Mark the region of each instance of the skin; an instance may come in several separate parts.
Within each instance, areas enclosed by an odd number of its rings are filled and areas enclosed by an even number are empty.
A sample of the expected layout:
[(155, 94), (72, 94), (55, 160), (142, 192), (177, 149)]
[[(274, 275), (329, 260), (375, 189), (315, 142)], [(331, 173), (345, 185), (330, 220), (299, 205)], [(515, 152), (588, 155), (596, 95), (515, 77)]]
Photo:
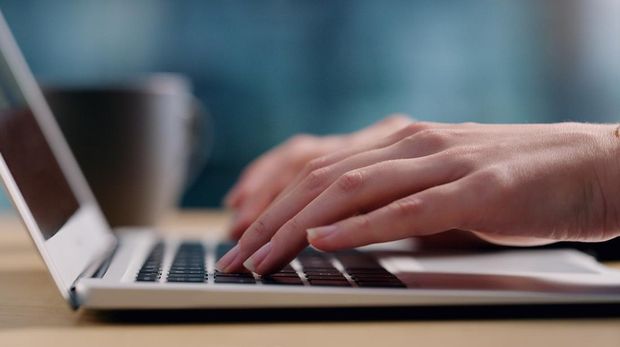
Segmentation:
[(230, 229), (230, 236), (234, 239), (239, 239), (243, 233), (274, 200), (288, 187), (292, 187), (295, 180), (300, 179), (299, 174), (312, 160), (338, 151), (338, 156), (343, 158), (358, 152), (370, 149), (374, 141), (384, 137), (412, 123), (411, 119), (405, 115), (395, 114), (355, 133), (322, 137), (307, 135), (296, 135), (253, 161), (242, 173), (238, 181), (224, 198), (225, 205), (236, 211)]
[[(290, 174), (278, 185), (279, 180), (263, 187), (272, 198), (255, 216), (249, 226), (233, 230), (240, 238), (237, 245), (217, 263), (221, 271), (239, 271), (245, 268), (260, 274), (266, 274), (277, 270), (289, 262), (309, 243), (319, 250), (330, 251), (413, 237), (435, 235), (453, 229), (466, 230), (491, 243), (522, 246), (539, 245), (562, 240), (595, 242), (620, 236), (620, 202), (617, 198), (620, 188), (620, 140), (616, 131), (617, 125), (571, 123), (515, 125), (449, 124), (403, 121), (401, 116), (397, 129), (387, 136), (376, 133), (345, 144), (347, 149), (320, 155), (306, 164), (296, 176)], [(247, 172), (228, 198), (229, 204), (243, 212), (251, 193), (244, 188), (261, 181), (257, 171)], [(284, 150), (280, 147), (253, 164), (256, 168), (269, 157), (274, 163)]]

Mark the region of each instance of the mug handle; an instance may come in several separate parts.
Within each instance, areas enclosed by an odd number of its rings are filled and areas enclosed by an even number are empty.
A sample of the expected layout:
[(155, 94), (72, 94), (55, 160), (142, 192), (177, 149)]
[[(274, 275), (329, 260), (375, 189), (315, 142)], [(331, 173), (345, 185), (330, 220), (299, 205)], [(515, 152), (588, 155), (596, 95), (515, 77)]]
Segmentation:
[(185, 184), (186, 187), (194, 183), (205, 166), (212, 152), (214, 141), (214, 133), (211, 119), (204, 106), (198, 98), (192, 95), (191, 105), (192, 111), (188, 125), (189, 139), (188, 168), (186, 173)]

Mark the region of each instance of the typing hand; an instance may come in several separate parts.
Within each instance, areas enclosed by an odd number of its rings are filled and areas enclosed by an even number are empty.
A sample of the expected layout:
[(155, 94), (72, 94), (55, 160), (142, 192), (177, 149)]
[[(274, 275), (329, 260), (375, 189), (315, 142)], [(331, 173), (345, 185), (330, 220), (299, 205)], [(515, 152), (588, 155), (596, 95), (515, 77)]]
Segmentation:
[(307, 135), (297, 135), (258, 158), (245, 169), (239, 180), (226, 196), (224, 202), (226, 206), (235, 210), (235, 216), (231, 228), (231, 237), (237, 239), (278, 196), (297, 179), (300, 179), (299, 174), (308, 166), (314, 166), (310, 162), (316, 158), (331, 154), (334, 161), (364, 150), (375, 140), (380, 139), (412, 122), (410, 118), (403, 115), (394, 115), (368, 127), (352, 134), (322, 137)]
[(416, 236), (436, 234), (449, 229), (469, 230), (491, 242), (515, 245), (533, 245), (562, 240), (597, 241), (609, 239), (619, 234), (620, 222), (617, 179), (619, 175), (620, 139), (614, 135), (615, 126), (571, 123), (536, 125), (503, 125), (414, 123), (360, 151), (351, 150), (350, 155), (327, 156), (313, 161), (278, 199), (272, 203), (244, 233), (236, 246), (217, 263), (222, 271), (235, 271), (245, 267), (260, 274), (272, 272), (285, 265), (310, 242), (316, 248), (329, 251)]

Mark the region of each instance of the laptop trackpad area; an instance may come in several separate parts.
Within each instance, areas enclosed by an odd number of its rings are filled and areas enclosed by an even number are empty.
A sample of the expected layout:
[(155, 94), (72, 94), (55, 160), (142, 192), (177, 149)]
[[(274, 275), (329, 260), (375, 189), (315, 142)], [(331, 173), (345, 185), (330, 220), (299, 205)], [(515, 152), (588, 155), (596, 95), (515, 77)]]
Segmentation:
[(391, 270), (401, 272), (415, 271), (434, 272), (498, 274), (551, 273), (599, 273), (603, 267), (595, 259), (583, 253), (572, 250), (516, 250), (514, 251), (505, 251), (481, 253), (441, 254), (432, 254), (411, 256), (401, 254), (385, 255), (381, 257), (381, 263)]
[(409, 287), (421, 289), (503, 290), (584, 293), (600, 292), (605, 293), (612, 291), (617, 293), (620, 289), (620, 272), (607, 268), (588, 255), (575, 250), (563, 250), (517, 250), (479, 253), (429, 254), (414, 255), (401, 252), (378, 252), (381, 264), (400, 279)]

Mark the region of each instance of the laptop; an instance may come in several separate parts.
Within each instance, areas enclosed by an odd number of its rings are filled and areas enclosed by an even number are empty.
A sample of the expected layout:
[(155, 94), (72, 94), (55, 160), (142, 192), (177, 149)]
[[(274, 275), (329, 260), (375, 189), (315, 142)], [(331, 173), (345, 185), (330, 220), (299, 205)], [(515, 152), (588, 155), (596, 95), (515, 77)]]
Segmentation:
[(127, 229), (117, 233), (109, 227), (40, 90), (25, 62), (4, 20), (0, 14), (0, 172), (4, 185), (61, 294), (72, 307), (97, 310), (162, 309), (318, 308), (470, 305), (616, 303), (620, 301), (620, 273), (604, 266), (588, 255), (572, 250), (526, 250), (479, 253), (425, 254), (412, 252), (402, 241), (333, 253), (324, 253), (308, 249), (280, 271), (266, 277), (250, 273), (221, 274), (214, 269), (215, 261), (230, 248), (232, 244), (210, 239), (186, 239), (163, 236), (153, 231)]

